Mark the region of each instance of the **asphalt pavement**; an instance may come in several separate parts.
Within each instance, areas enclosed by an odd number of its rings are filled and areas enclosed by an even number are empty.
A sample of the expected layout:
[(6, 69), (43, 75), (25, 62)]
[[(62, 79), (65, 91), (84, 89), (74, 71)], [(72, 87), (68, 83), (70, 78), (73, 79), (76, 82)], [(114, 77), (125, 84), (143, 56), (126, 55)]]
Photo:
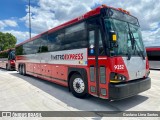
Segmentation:
[[(151, 89), (130, 98), (118, 101), (111, 101), (98, 98), (91, 96), (85, 99), (79, 99), (73, 96), (68, 90), (68, 88), (40, 79), (30, 76), (24, 76), (20, 75), (15, 71), (8, 71), (1, 69), (0, 70), (0, 111), (160, 111), (160, 70), (151, 70), (151, 72), (150, 76), (152, 80), (152, 84)], [(74, 119), (96, 119), (93, 117), (94, 118), (84, 117), (79, 117), (77, 118), (71, 118)], [(114, 118), (117, 120), (122, 119), (120, 118)], [(156, 119), (160, 120), (160, 118), (153, 118)], [(105, 119), (105, 117), (103, 118), (101, 117), (100, 119)], [(63, 118), (56, 118), (59, 119), (65, 119)], [(67, 119), (72, 119), (70, 118), (64, 118)], [(127, 118), (122, 118), (124, 119), (129, 119)], [(42, 118), (37, 118), (40, 119)], [(45, 118), (48, 119), (50, 118)]]

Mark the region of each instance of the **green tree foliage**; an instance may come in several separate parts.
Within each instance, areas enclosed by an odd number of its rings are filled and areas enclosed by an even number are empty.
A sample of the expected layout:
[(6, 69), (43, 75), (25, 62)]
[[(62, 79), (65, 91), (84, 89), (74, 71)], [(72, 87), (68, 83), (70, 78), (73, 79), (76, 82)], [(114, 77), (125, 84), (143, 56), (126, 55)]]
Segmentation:
[(0, 32), (0, 51), (2, 51), (10, 48), (14, 48), (16, 44), (17, 40), (15, 36), (14, 36), (10, 33), (4, 33)]

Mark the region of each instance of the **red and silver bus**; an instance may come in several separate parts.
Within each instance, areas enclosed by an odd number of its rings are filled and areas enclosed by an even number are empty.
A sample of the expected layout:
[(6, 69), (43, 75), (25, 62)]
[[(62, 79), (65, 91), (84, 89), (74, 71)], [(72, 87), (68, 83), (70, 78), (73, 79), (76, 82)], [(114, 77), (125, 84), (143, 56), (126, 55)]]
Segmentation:
[(156, 46), (151, 46), (153, 47), (146, 47), (147, 54), (149, 62), (149, 65), (151, 69), (160, 69), (160, 47)]
[(15, 49), (7, 49), (9, 50), (0, 51), (0, 68), (3, 68), (7, 70), (15, 70)]
[(81, 16), (52, 29), (36, 36), (17, 45), (16, 48), (16, 68), (19, 73), (23, 75), (28, 74), (40, 78), (65, 86), (67, 86), (74, 96), (81, 98), (85, 97), (88, 94), (102, 98), (116, 100), (125, 98), (133, 96), (139, 93), (149, 89), (151, 85), (151, 79), (148, 77), (149, 73), (149, 67), (145, 49), (142, 39), (141, 34), (140, 27), (137, 18), (133, 16), (128, 12), (120, 8), (118, 9), (103, 5)]

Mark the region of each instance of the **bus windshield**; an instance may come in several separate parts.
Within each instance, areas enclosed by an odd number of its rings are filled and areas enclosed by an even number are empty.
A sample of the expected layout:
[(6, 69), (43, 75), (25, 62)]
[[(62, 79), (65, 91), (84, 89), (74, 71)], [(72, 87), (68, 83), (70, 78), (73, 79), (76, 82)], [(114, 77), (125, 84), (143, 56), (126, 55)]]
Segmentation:
[[(116, 15), (115, 15), (112, 13), (114, 16), (115, 17), (107, 17), (104, 19), (105, 23), (105, 26), (106, 30), (108, 33), (109, 35), (109, 32), (114, 31), (115, 34), (116, 32), (117, 38), (117, 46), (112, 48), (111, 48), (110, 52), (112, 56), (129, 56), (127, 55), (134, 56), (142, 56), (144, 59), (145, 53), (146, 55), (144, 47), (142, 40), (141, 32), (138, 23), (137, 19), (129, 15), (123, 13), (121, 12), (116, 12)], [(122, 17), (122, 14), (124, 14), (125, 17)], [(120, 15), (117, 14), (119, 13)], [(117, 15), (117, 19), (116, 17)], [(128, 15), (128, 19), (127, 17)], [(132, 21), (129, 21), (130, 20)]]
[(10, 51), (8, 55), (8, 60), (15, 60), (15, 51)]

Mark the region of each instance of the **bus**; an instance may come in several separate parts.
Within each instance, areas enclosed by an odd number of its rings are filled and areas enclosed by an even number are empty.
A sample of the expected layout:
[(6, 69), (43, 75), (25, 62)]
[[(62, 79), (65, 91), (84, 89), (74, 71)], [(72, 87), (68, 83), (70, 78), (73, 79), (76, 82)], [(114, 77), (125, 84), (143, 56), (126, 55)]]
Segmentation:
[(151, 46), (153, 47), (146, 47), (147, 54), (149, 62), (150, 68), (151, 69), (160, 69), (160, 47), (156, 46)]
[(0, 68), (3, 68), (7, 70), (15, 70), (15, 49), (7, 49), (9, 50), (0, 51)]
[(86, 97), (88, 95), (92, 95), (100, 98), (114, 100), (118, 100), (130, 97), (147, 90), (151, 87), (151, 80), (149, 76), (149, 66), (144, 45), (142, 39), (139, 22), (137, 18), (133, 16), (127, 11), (120, 8), (115, 8), (104, 5), (102, 5), (76, 18), (56, 27), (42, 33), (32, 38), (21, 43), (16, 46), (16, 69), (20, 74), (25, 75), (27, 74), (65, 86), (69, 88), (69, 89), (75, 97), (82, 98)]

